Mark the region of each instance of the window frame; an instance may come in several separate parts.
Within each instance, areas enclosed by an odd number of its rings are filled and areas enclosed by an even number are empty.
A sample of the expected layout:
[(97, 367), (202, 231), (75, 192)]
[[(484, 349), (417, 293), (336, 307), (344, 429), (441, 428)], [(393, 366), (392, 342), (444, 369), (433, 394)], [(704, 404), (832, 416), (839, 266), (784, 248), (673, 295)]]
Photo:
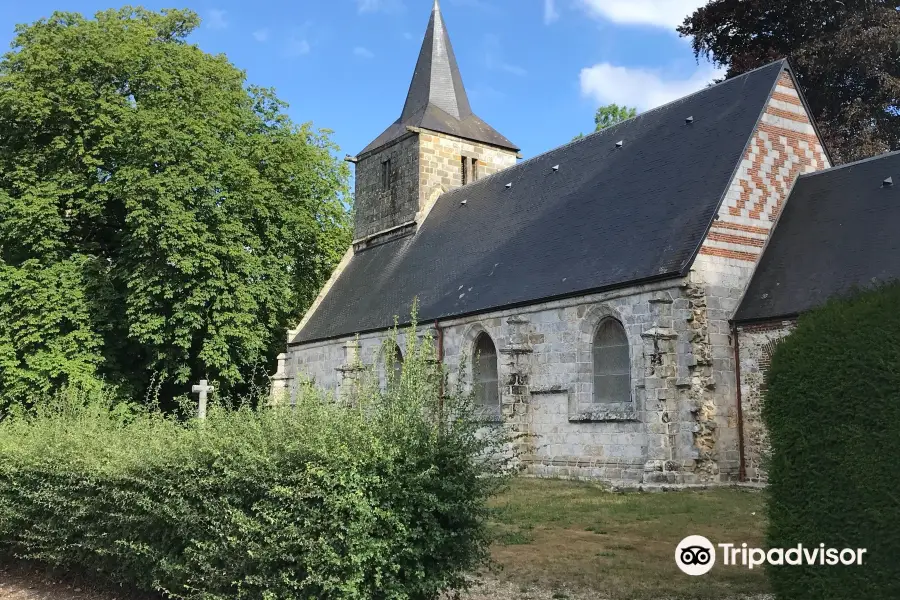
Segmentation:
[(382, 190), (385, 191), (390, 189), (392, 182), (391, 158), (388, 158), (381, 162), (382, 167), (381, 180)]
[[(480, 416), (486, 421), (500, 421), (502, 417), (502, 404), (499, 367), (499, 354), (494, 340), (487, 332), (482, 330), (477, 334), (472, 342), (472, 377), (473, 391)], [(484, 379), (479, 376), (483, 364), (480, 349), (484, 339), (490, 344), (492, 351), (491, 374), (494, 378)], [(493, 383), (495, 388), (493, 396), (483, 392), (478, 388), (486, 383)], [(489, 405), (488, 400), (496, 401), (496, 407), (492, 401)]]
[[(591, 404), (596, 407), (603, 407), (620, 405), (632, 405), (634, 401), (634, 392), (632, 372), (633, 362), (631, 354), (631, 349), (626, 329), (620, 320), (611, 316), (603, 316), (598, 322), (592, 334), (590, 343), (591, 353)], [(621, 348), (624, 355), (618, 356), (617, 360), (625, 359), (624, 371), (599, 374), (601, 364), (598, 359), (598, 349), (616, 349)], [(598, 378), (625, 378), (627, 394), (621, 397), (608, 396), (601, 398), (599, 394), (598, 383)], [(615, 327), (618, 340), (624, 342), (619, 344), (607, 344), (601, 347), (599, 343), (605, 327), (611, 325)]]

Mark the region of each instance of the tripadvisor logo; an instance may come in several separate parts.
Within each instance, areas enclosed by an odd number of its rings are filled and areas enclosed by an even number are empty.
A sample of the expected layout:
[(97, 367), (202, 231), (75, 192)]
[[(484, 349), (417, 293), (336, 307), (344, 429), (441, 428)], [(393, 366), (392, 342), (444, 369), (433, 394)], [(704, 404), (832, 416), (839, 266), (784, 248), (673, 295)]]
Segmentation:
[(684, 573), (694, 576), (706, 574), (716, 564), (717, 554), (721, 557), (721, 564), (725, 566), (739, 566), (751, 569), (764, 565), (789, 566), (808, 565), (830, 566), (841, 565), (863, 565), (863, 556), (868, 550), (859, 548), (826, 548), (824, 544), (807, 548), (801, 544), (790, 548), (773, 548), (768, 550), (750, 547), (746, 544), (722, 543), (715, 545), (703, 536), (692, 535), (685, 538), (676, 546), (675, 557), (676, 564)]

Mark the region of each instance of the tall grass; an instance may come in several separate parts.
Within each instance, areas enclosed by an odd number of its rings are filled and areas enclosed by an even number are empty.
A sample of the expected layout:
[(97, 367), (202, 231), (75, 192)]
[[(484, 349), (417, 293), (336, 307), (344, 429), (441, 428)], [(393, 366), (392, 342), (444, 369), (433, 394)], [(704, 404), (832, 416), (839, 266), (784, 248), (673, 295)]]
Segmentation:
[(207, 420), (181, 420), (154, 409), (119, 403), (107, 394), (69, 389), (33, 412), (15, 411), (0, 423), (0, 551), (58, 566), (84, 569), (142, 589), (163, 591), (175, 598), (252, 598), (431, 599), (442, 591), (465, 588), (469, 575), (488, 560), (487, 499), (505, 480), (510, 471), (509, 436), (502, 427), (486, 429), (478, 419), (470, 396), (456, 389), (440, 397), (447, 377), (435, 360), (432, 341), (410, 335), (400, 376), (386, 365), (387, 385), (380, 389), (374, 377), (365, 377), (353, 395), (337, 399), (302, 385), (291, 402), (268, 408), (210, 406)]

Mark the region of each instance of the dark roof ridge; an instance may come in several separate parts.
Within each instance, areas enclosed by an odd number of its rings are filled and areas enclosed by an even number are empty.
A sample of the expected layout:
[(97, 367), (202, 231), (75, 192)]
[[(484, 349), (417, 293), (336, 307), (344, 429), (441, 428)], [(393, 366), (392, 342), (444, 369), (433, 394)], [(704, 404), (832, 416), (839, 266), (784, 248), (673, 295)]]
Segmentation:
[(787, 66), (787, 59), (780, 59), (746, 72), (740, 75), (706, 87), (646, 111), (602, 130), (589, 133), (582, 137), (563, 144), (526, 159), (512, 166), (482, 178), (470, 184), (449, 190), (442, 195), (448, 195), (480, 184), (503, 174), (508, 174), (515, 170), (519, 170), (530, 163), (555, 152), (583, 142), (589, 138), (603, 134), (607, 134), (616, 130), (625, 124), (631, 122), (690, 98), (714, 88), (737, 81), (755, 72), (772, 66), (778, 63), (782, 63), (782, 67)]
[(886, 152), (873, 156), (847, 163), (808, 173), (802, 173), (798, 178), (807, 178), (819, 175), (823, 175), (849, 167), (857, 166), (869, 162), (889, 157), (895, 155), (900, 154), (900, 150)]

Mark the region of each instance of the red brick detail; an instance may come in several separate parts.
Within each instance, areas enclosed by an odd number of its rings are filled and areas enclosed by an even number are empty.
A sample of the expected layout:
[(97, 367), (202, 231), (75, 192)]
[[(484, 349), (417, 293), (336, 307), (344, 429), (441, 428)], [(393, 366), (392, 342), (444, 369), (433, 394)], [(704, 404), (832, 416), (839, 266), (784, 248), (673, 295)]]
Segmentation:
[(738, 328), (739, 333), (749, 333), (766, 332), (778, 330), (785, 328), (787, 323), (788, 325), (792, 325), (796, 323), (796, 319), (780, 319), (778, 320), (768, 321), (756, 323), (739, 325)]
[[(708, 242), (701, 247), (701, 254), (756, 262), (759, 253), (751, 250), (762, 248), (771, 229), (768, 225), (776, 220), (795, 180), (801, 173), (813, 171), (828, 164), (827, 158), (817, 136), (774, 125), (760, 120), (719, 212), (719, 219), (715, 221), (707, 235)], [(766, 114), (798, 125), (797, 129), (808, 128), (811, 120), (804, 110), (802, 114), (778, 108), (771, 101), (766, 108)], [(789, 103), (793, 106), (802, 106), (800, 99), (784, 92), (775, 91), (771, 99)], [(778, 78), (781, 88), (795, 89), (792, 78), (785, 72)], [(724, 242), (739, 245), (743, 251), (718, 248), (712, 242)], [(758, 234), (751, 238), (740, 233)]]
[(712, 231), (708, 234), (707, 239), (710, 240), (741, 245), (762, 248), (764, 244), (765, 240), (737, 235), (721, 233)]
[(768, 106), (765, 112), (771, 115), (807, 124), (811, 122), (809, 118), (805, 115), (801, 115), (796, 113), (771, 106)]
[(700, 254), (746, 261), (753, 263), (755, 263), (760, 254), (757, 253), (744, 252), (725, 249), (714, 247), (710, 247), (705, 245), (701, 247), (699, 252)]
[(721, 221), (715, 221), (712, 225), (712, 229), (724, 229), (766, 235), (770, 232), (770, 228), (757, 227), (735, 223), (732, 223), (719, 220)]
[(787, 129), (781, 128), (768, 123), (760, 122), (758, 125), (758, 131), (763, 131), (770, 134), (770, 140), (772, 135), (777, 136), (785, 136), (789, 141), (806, 141), (811, 144), (819, 145), (820, 143), (817, 137), (813, 134), (806, 134)]
[(775, 91), (772, 95), (772, 99), (798, 106), (802, 107), (803, 106), (802, 102), (799, 97)]

